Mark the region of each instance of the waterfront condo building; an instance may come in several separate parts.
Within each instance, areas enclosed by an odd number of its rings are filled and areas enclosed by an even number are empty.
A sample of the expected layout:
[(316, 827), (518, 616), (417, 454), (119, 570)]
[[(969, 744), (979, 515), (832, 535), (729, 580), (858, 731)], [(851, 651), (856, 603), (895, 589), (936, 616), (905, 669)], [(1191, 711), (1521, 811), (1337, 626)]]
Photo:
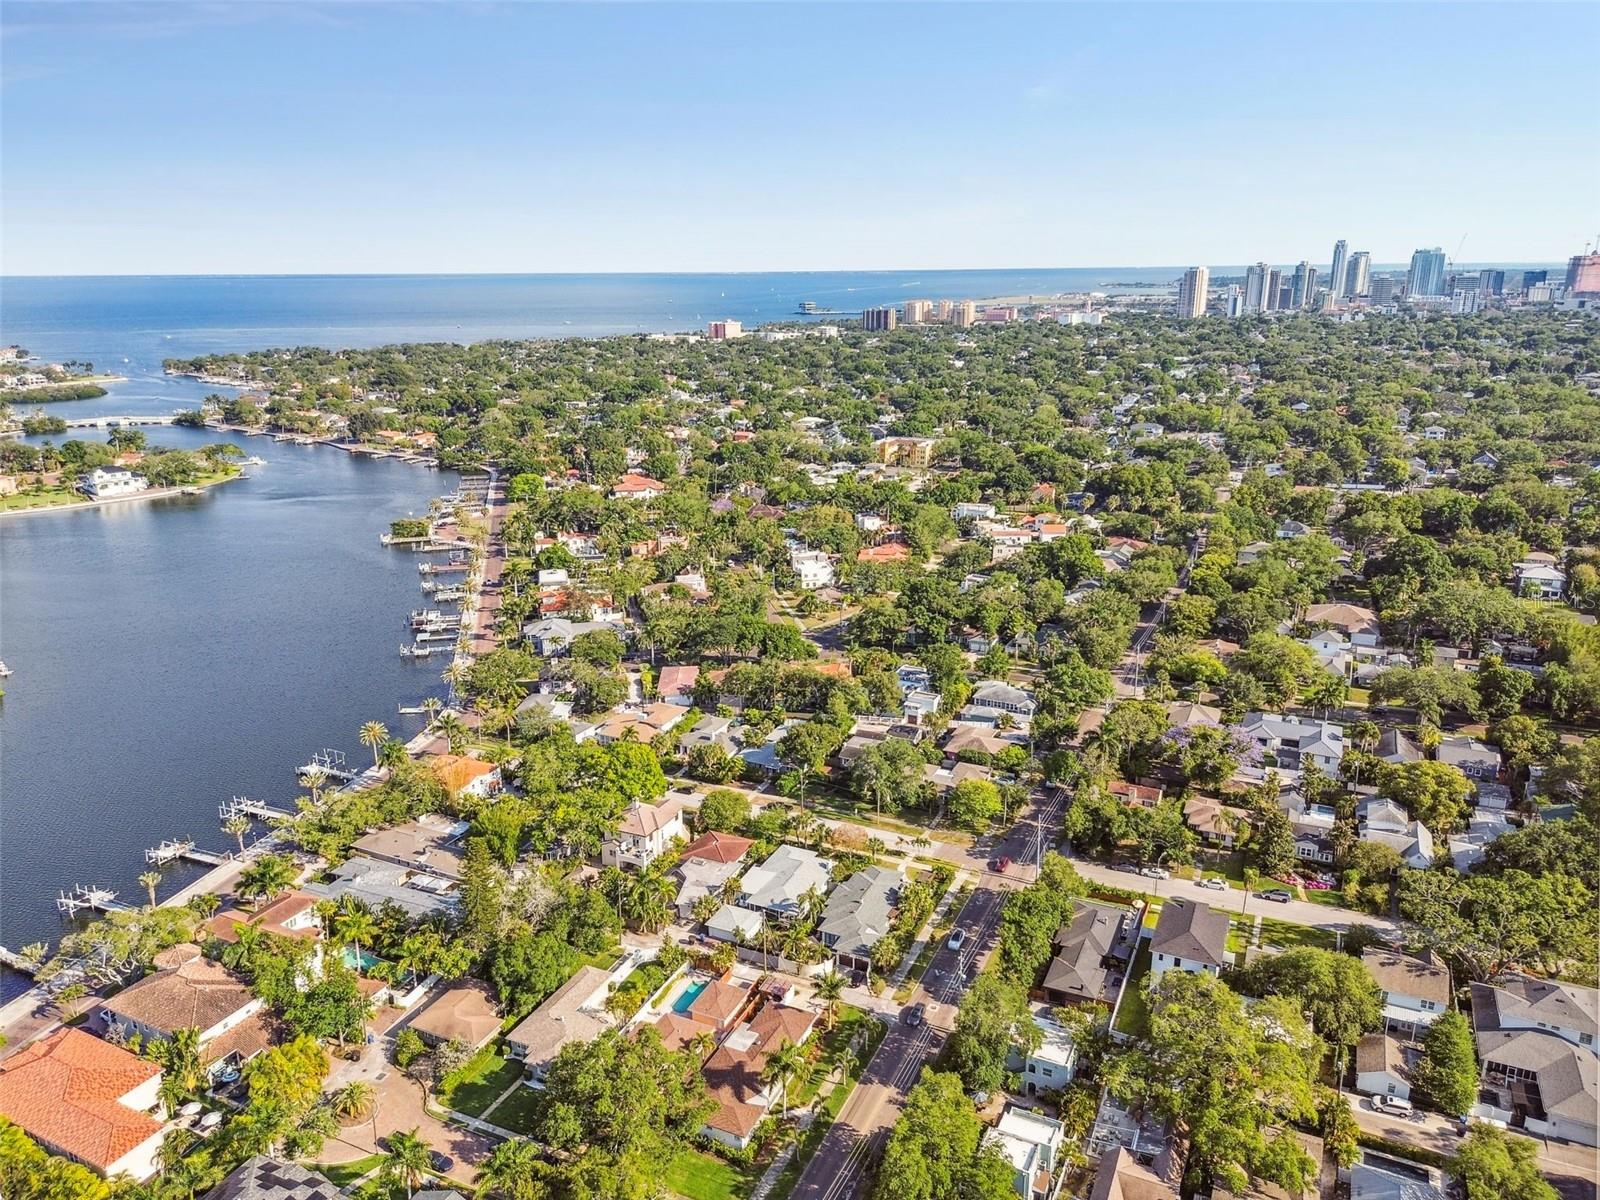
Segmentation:
[(732, 340), (740, 338), (744, 335), (741, 321), (726, 319), (708, 322), (707, 335), (711, 340)]
[(1431, 249), (1419, 248), (1412, 256), (1406, 282), (1406, 293), (1408, 297), (1436, 297), (1444, 295), (1445, 271), (1445, 255), (1442, 248), (1436, 247)]
[(1347, 260), (1348, 248), (1346, 239), (1338, 239), (1334, 246), (1329, 277), (1329, 288), (1333, 299), (1338, 300), (1349, 294), (1346, 287), (1347, 277)]
[(1371, 254), (1367, 251), (1357, 251), (1350, 257), (1343, 286), (1343, 296), (1353, 298), (1369, 294), (1371, 279)]
[(892, 331), (896, 328), (897, 320), (897, 311), (892, 305), (865, 309), (863, 313), (863, 326), (867, 331), (884, 332)]
[(928, 322), (932, 305), (929, 300), (907, 300), (904, 306), (904, 323), (908, 325), (922, 324)]
[(1179, 319), (1191, 319), (1203, 316), (1206, 309), (1209, 280), (1208, 268), (1204, 266), (1189, 268), (1179, 282), (1176, 312)]
[(952, 308), (949, 319), (951, 324), (959, 328), (969, 328), (976, 322), (976, 303), (970, 300), (965, 300), (955, 304)]

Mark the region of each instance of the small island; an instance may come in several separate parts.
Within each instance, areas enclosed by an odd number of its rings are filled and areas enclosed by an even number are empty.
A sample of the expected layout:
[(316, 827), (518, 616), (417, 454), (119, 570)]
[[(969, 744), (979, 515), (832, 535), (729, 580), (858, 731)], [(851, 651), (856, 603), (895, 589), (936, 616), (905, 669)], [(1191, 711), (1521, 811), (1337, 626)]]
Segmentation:
[(148, 499), (193, 492), (239, 477), (240, 448), (225, 442), (190, 451), (148, 445), (144, 432), (132, 429), (113, 429), (107, 443), (69, 440), (58, 446), (48, 443), (36, 446), (18, 442), (0, 443), (0, 517), (38, 510), (88, 507), (134, 499)]
[(123, 377), (112, 374), (95, 374), (92, 363), (71, 360), (61, 363), (41, 363), (21, 346), (0, 347), (0, 402), (35, 404), (95, 398), (108, 394), (103, 384), (120, 381)]

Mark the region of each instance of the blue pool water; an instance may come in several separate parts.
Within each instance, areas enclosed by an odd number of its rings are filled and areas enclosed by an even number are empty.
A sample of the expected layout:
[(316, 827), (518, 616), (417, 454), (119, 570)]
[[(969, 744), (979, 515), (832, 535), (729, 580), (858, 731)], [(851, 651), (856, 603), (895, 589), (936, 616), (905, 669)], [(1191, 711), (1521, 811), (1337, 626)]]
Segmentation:
[(705, 988), (709, 981), (702, 979), (697, 979), (689, 984), (675, 999), (672, 1007), (674, 1012), (680, 1014), (686, 1014), (697, 997)]
[(344, 964), (347, 968), (368, 971), (382, 961), (377, 955), (365, 950), (360, 951), (359, 960), (354, 946), (347, 945), (343, 948), (342, 955)]

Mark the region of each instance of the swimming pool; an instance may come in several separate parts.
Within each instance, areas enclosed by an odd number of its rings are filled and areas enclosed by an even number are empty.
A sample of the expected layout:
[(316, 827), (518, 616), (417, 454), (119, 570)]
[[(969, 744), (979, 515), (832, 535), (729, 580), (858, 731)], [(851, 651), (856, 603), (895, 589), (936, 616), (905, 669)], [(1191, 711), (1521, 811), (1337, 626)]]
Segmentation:
[(672, 1007), (673, 1011), (681, 1015), (687, 1013), (697, 997), (706, 987), (709, 981), (705, 979), (695, 979), (680, 993), (674, 1001)]
[(353, 945), (345, 945), (342, 952), (342, 959), (345, 966), (354, 970), (369, 971), (383, 960), (374, 954), (365, 950), (361, 950), (358, 961), (357, 951)]

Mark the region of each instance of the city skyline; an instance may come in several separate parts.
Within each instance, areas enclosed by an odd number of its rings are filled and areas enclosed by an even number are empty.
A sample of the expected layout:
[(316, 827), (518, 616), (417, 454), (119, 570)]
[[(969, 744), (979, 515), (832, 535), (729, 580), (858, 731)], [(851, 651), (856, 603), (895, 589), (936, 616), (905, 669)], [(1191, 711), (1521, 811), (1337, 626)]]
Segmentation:
[[(3, 14), (5, 176), (0, 186), (8, 274), (457, 273), (969, 269), (1304, 261), (1324, 269), (1331, 237), (1346, 236), (1383, 266), (1433, 244), (1465, 263), (1559, 263), (1592, 238), (1600, 172), (1588, 141), (1600, 89), (1586, 60), (1594, 14), (1576, 6), (1462, 6), (1443, 24), (1429, 6), (852, 6), (847, 39), (834, 6), (711, 6), (63, 5), (19, 4)], [(1341, 89), (1310, 93), (1289, 110), (1214, 102), (1175, 108), (1151, 82), (1193, 69), (1291, 57), (1311, 45), (1369, 45)], [(1385, 52), (1425, 42), (1440, 61), (1537, 61), (1551, 88), (1458, 90), (1441, 106), (1406, 105)], [(1361, 186), (1305, 190), (1286, 203), (1281, 163), (1336, 149)], [(1496, 169), (1560, 185), (1482, 186)]]

